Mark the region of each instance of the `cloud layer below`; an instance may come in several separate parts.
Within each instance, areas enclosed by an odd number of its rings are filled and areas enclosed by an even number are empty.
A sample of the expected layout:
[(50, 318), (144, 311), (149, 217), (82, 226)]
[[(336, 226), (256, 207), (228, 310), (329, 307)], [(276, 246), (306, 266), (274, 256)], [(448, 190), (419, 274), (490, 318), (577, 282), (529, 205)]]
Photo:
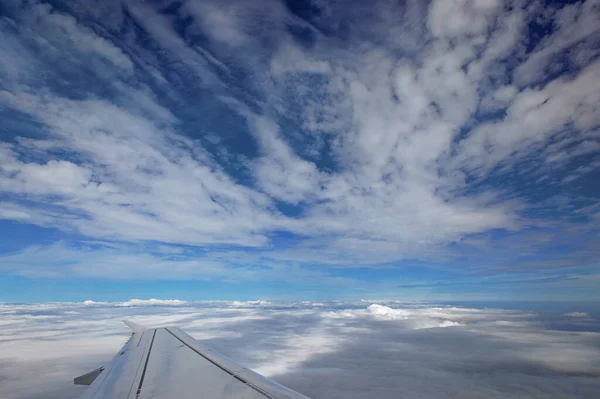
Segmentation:
[[(120, 322), (124, 317), (149, 326), (175, 325), (229, 357), (245, 365), (313, 398), (424, 398), (470, 397), (475, 398), (592, 398), (600, 387), (600, 332), (599, 320), (582, 312), (547, 317), (532, 312), (382, 301), (375, 303), (367, 301), (352, 303), (332, 302), (270, 303), (265, 301), (196, 303), (171, 300), (135, 300), (117, 303), (1, 304), (0, 367), (0, 396), (21, 399), (75, 397), (83, 388), (71, 385), (71, 379), (108, 361), (128, 338), (129, 330)], [(547, 325), (563, 321), (563, 329), (550, 329)]]

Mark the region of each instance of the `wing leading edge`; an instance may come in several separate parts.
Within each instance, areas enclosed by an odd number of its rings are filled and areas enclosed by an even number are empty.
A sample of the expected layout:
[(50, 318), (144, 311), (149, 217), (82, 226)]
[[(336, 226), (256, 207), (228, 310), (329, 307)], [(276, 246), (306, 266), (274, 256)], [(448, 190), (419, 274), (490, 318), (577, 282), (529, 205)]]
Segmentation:
[(308, 399), (307, 397), (279, 384), (235, 363), (231, 360), (203, 345), (179, 329), (170, 327), (164, 328), (150, 329), (129, 321), (124, 321), (132, 330), (132, 337), (123, 347), (109, 364), (75, 379), (75, 383), (91, 384), (79, 399), (165, 399), (170, 398), (189, 399), (193, 398), (218, 399)]

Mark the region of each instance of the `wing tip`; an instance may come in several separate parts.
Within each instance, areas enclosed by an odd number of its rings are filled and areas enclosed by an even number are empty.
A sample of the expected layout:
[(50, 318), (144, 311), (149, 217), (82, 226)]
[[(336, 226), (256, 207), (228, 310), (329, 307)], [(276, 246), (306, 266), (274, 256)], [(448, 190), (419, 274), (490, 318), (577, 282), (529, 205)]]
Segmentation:
[(123, 322), (131, 329), (134, 334), (137, 333), (141, 333), (148, 330), (148, 327), (146, 327), (126, 319), (124, 319)]

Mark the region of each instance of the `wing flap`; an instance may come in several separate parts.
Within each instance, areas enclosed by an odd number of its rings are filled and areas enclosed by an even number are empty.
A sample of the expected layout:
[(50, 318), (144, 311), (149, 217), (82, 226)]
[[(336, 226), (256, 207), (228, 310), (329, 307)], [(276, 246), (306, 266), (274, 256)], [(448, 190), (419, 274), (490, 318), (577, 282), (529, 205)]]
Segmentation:
[(74, 378), (74, 384), (77, 385), (91, 385), (98, 376), (104, 370), (104, 366), (102, 366), (83, 375)]

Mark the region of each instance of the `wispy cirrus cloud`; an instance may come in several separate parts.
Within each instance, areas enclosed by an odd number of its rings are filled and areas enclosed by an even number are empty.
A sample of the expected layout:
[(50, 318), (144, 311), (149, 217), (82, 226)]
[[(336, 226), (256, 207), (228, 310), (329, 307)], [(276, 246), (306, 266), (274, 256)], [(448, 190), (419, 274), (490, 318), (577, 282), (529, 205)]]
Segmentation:
[[(561, 256), (567, 264), (590, 265), (599, 250), (588, 243), (595, 237), (598, 194), (585, 188), (598, 169), (599, 119), (598, 2), (590, 0), (553, 8), (519, 0), (406, 2), (398, 6), (382, 0), (368, 6), (314, 1), (307, 7), (272, 1), (261, 3), (191, 1), (180, 3), (109, 2), (102, 10), (83, 0), (59, 6), (11, 1), (2, 8), (0, 65), (3, 141), (0, 147), (1, 218), (60, 230), (84, 240), (101, 240), (142, 246), (155, 243), (231, 251), (231, 257), (248, 250), (248, 258), (304, 267), (318, 265), (377, 267), (415, 259), (435, 263), (465, 264), (461, 258), (476, 258), (489, 268), (535, 263), (550, 253), (543, 237), (576, 234)], [(191, 274), (212, 275), (228, 272), (226, 267), (187, 258)], [(161, 278), (173, 264), (163, 257), (149, 275)], [(508, 246), (510, 255), (495, 262), (478, 257), (478, 251), (500, 254)], [(25, 250), (9, 258), (17, 265), (29, 251)], [(527, 249), (514, 242), (519, 239), (532, 243)], [(538, 262), (536, 268), (551, 268), (550, 263)], [(61, 274), (59, 265), (48, 273)]]

